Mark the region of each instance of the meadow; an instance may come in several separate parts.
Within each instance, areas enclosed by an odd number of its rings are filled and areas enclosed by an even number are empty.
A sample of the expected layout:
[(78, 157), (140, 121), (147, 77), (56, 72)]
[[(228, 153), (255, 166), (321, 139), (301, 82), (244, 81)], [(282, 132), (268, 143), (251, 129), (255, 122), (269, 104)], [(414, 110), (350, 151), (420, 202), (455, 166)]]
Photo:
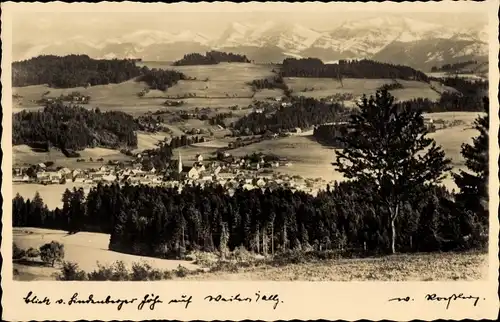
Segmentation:
[(322, 260), (288, 264), (283, 266), (267, 265), (252, 267), (233, 267), (231, 271), (225, 270), (193, 275), (189, 275), (182, 279), (193, 280), (255, 281), (308, 281), (312, 282), (329, 281), (347, 282), (352, 281), (429, 281), (469, 281), (485, 279), (487, 275), (488, 265), (487, 254), (476, 252), (468, 253), (433, 253), (399, 254), (387, 256), (363, 258)]
[[(104, 265), (110, 265), (117, 261), (123, 261), (129, 269), (134, 262), (145, 262), (158, 269), (165, 270), (169, 270), (176, 269), (180, 264), (188, 269), (194, 269), (199, 268), (188, 261), (174, 260), (169, 260), (124, 254), (108, 250), (109, 235), (97, 233), (82, 232), (71, 235), (64, 231), (35, 228), (19, 228), (13, 227), (13, 240), (16, 245), (23, 249), (33, 248), (38, 249), (41, 245), (54, 241), (64, 244), (65, 253), (64, 260), (77, 263), (81, 269), (90, 272), (97, 268), (97, 263)], [(59, 272), (59, 269), (40, 265), (28, 265), (31, 263), (14, 263), (14, 268), (20, 273), (13, 278), (20, 280), (54, 280), (53, 274)]]
[[(293, 90), (293, 95), (311, 97), (319, 99), (332, 95), (339, 94), (350, 93), (356, 98), (360, 97), (364, 94), (370, 95), (383, 85), (393, 83), (392, 79), (360, 79), (346, 78), (342, 80), (342, 84), (337, 79), (323, 78), (309, 78), (287, 77), (284, 82)], [(420, 97), (435, 100), (439, 99), (439, 94), (432, 90), (429, 84), (423, 82), (415, 81), (398, 80), (404, 87), (403, 89), (391, 90), (391, 92), (399, 101), (412, 99)]]
[[(188, 272), (185, 277), (176, 277), (172, 273), (171, 278), (184, 280), (271, 281), (365, 281), (373, 280), (386, 281), (436, 281), (459, 280), (467, 281), (483, 279), (487, 277), (487, 253), (476, 252), (428, 254), (424, 253), (408, 254), (361, 258), (338, 258), (332, 259), (299, 261), (284, 265), (277, 261), (263, 261), (263, 257), (243, 252), (233, 252), (240, 254), (238, 258), (223, 262), (214, 254), (194, 253), (191, 260), (169, 260), (124, 254), (108, 250), (109, 234), (80, 232), (69, 236), (65, 231), (34, 228), (13, 228), (13, 240), (21, 249), (36, 248), (53, 240), (64, 244), (65, 252), (64, 260), (77, 263), (80, 269), (89, 272), (97, 270), (97, 263), (108, 267), (117, 261), (122, 261), (129, 270), (134, 263), (148, 263), (153, 269), (174, 271), (180, 266), (187, 268)], [(54, 274), (59, 272), (59, 268), (47, 267), (36, 261), (14, 262), (13, 267), (16, 272), (14, 279), (23, 281), (54, 280)]]

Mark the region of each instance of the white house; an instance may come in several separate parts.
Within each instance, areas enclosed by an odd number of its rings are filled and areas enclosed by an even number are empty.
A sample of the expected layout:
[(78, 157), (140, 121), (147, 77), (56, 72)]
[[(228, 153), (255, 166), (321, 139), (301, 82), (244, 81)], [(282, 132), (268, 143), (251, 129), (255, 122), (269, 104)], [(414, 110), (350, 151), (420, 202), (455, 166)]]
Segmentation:
[(25, 175), (23, 176), (16, 176), (12, 178), (12, 181), (15, 182), (28, 182), (30, 180), (29, 176)]
[(200, 173), (196, 167), (193, 167), (188, 171), (187, 176), (192, 179), (195, 178), (199, 178), (200, 174)]
[(196, 160), (199, 162), (202, 162), (203, 160), (203, 156), (201, 154), (197, 154), (196, 156)]

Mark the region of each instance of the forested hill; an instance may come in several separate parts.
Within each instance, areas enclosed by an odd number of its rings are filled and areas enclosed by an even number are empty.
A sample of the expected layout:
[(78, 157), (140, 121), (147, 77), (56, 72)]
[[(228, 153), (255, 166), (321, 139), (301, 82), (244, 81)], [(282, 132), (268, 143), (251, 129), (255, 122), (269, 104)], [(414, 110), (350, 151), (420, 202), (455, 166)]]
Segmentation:
[(206, 65), (217, 64), (222, 62), (235, 63), (233, 62), (244, 63), (250, 63), (249, 59), (245, 56), (236, 54), (216, 51), (209, 51), (204, 55), (197, 53), (186, 54), (183, 58), (173, 63), (174, 66), (197, 65)]
[(102, 147), (117, 148), (124, 146), (137, 147), (137, 137), (135, 133), (137, 125), (132, 116), (122, 112), (114, 111), (102, 113), (98, 110), (88, 110), (82, 107), (66, 106), (61, 103), (57, 103), (47, 106), (42, 110), (34, 112), (24, 110), (13, 115), (12, 139), (13, 145), (25, 144), (35, 148), (46, 148), (51, 145), (63, 150), (81, 150), (85, 148), (98, 146)]
[(361, 78), (372, 79), (385, 78), (422, 81), (429, 82), (427, 75), (408, 66), (396, 65), (369, 60), (351, 60), (353, 61), (341, 60), (335, 64), (324, 64), (320, 59), (312, 58), (300, 59), (288, 58), (283, 61), (280, 73), (282, 77), (304, 77), (327, 78)]
[(135, 61), (126, 59), (100, 60), (93, 59), (86, 55), (70, 55), (61, 57), (52, 55), (43, 55), (28, 60), (12, 63), (12, 85), (16, 87), (34, 85), (47, 84), (51, 87), (58, 88), (70, 88), (82, 86), (106, 85), (112, 83), (118, 83), (126, 81), (136, 77), (144, 73), (145, 69), (137, 67)]

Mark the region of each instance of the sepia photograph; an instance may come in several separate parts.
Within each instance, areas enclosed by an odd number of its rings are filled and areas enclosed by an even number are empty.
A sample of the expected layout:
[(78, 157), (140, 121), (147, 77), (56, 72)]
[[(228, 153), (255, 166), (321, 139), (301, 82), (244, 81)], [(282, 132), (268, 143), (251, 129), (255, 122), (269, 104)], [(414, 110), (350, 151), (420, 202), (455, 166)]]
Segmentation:
[[(7, 55), (2, 56), (3, 164), (2, 191), (4, 206), (2, 253), (9, 283), (29, 282), (23, 290), (42, 281), (66, 291), (65, 281), (82, 282), (108, 281), (111, 288), (123, 282), (227, 282), (494, 282), (498, 236), (498, 141), (498, 100), (497, 96), (498, 72), (498, 17), (492, 19), (491, 8), (498, 11), (498, 0), (465, 6), (419, 3), (428, 10), (414, 10), (416, 6), (388, 6), (359, 3), (335, 7), (334, 3), (315, 4), (267, 3), (159, 4), (155, 7), (134, 3), (72, 4), (2, 4), (2, 44)], [(476, 307), (484, 298), (463, 291), (459, 294), (424, 294), (427, 301), (447, 301), (449, 305)], [(70, 304), (94, 304), (93, 297), (67, 289)], [(31, 293), (19, 295), (19, 304), (49, 302), (47, 296)], [(251, 290), (260, 299), (279, 309), (278, 296), (265, 298)], [(254, 300), (235, 293), (223, 302)], [(389, 300), (405, 301), (406, 294), (393, 294)], [(219, 302), (214, 295), (205, 294), (205, 302)], [(183, 297), (173, 302), (191, 303)]]

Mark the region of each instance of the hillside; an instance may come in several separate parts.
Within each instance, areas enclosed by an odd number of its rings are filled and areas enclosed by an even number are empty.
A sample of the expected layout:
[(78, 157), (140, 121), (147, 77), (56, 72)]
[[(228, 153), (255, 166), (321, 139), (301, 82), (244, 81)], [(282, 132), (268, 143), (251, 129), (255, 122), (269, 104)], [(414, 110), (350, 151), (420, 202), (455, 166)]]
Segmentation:
[(350, 61), (342, 60), (334, 64), (325, 64), (320, 59), (314, 58), (308, 58), (306, 59), (285, 59), (282, 64), (280, 74), (283, 77), (299, 77), (334, 78), (334, 79), (349, 78), (376, 79), (381, 78), (400, 79), (407, 80), (428, 81), (427, 75), (408, 66), (383, 63), (377, 61), (362, 59), (364, 60), (352, 60)]
[[(49, 104), (42, 111), (23, 111), (13, 115), (12, 138), (13, 145), (19, 145), (23, 144), (46, 151), (53, 145), (62, 150), (81, 150), (87, 147), (101, 147), (118, 148), (122, 146), (135, 147), (137, 143), (137, 137), (134, 131), (138, 128), (132, 116), (119, 111), (112, 111), (102, 113), (98, 110), (88, 110), (82, 107), (65, 105), (61, 103)], [(64, 153), (68, 156), (79, 156), (78, 154)]]
[(134, 61), (130, 60), (102, 60), (93, 59), (86, 55), (70, 55), (62, 57), (50, 55), (52, 56), (40, 56), (24, 61), (12, 63), (12, 85), (16, 87), (34, 85), (47, 84), (51, 87), (58, 88), (69, 88), (83, 86), (105, 85), (112, 83), (120, 83), (140, 75), (143, 71), (136, 66)]

